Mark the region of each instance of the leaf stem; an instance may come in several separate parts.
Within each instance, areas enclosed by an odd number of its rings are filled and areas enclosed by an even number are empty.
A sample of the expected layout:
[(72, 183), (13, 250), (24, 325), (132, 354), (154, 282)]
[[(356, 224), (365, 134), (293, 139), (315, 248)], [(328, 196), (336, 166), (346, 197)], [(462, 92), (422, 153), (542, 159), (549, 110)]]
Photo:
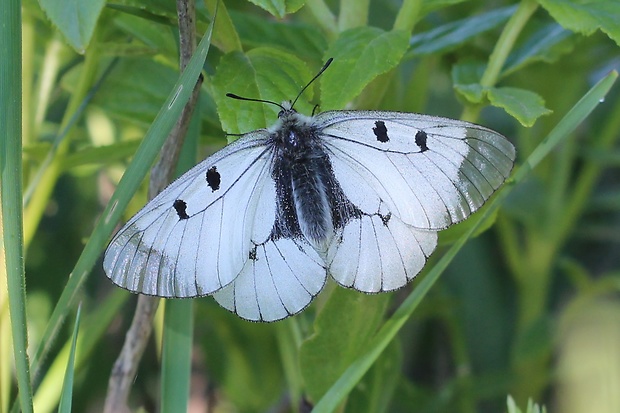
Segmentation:
[[(497, 42), (494, 49), (489, 58), (489, 61), (480, 81), (480, 85), (484, 88), (492, 87), (498, 82), (502, 68), (520, 33), (527, 22), (538, 6), (537, 2), (533, 0), (524, 0), (520, 4), (516, 11), (508, 21)], [(460, 118), (464, 120), (474, 122), (478, 119), (481, 108), (481, 105), (467, 105)]]

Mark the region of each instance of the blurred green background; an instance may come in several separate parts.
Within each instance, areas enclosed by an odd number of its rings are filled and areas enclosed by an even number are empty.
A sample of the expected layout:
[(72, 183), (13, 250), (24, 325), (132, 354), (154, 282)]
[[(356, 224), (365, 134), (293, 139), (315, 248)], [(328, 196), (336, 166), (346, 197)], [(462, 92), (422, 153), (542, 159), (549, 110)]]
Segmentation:
[[(620, 185), (617, 168), (620, 164), (620, 98), (616, 86), (592, 113), (519, 184), (514, 186), (486, 230), (465, 245), (377, 361), (339, 407), (339, 412), (504, 412), (509, 394), (524, 411), (528, 398), (563, 413), (620, 411)], [(291, 98), (331, 56), (336, 62), (296, 108), (309, 115), (313, 107), (400, 110), (474, 121), (499, 131), (516, 144), (520, 166), (585, 93), (620, 64), (620, 4), (616, 1), (425, 1), (233, 0), (220, 3), (193, 130), (195, 158), (185, 160), (186, 168), (227, 143), (226, 133), (246, 132), (273, 123), (277, 113), (252, 103), (225, 100), (225, 92), (280, 101)], [(61, 296), (96, 223), (144, 135), (178, 78), (178, 34), (174, 2), (133, 0), (79, 4), (44, 0), (22, 2), (24, 243), (29, 354), (33, 356)], [(189, 411), (244, 412), (296, 412), (317, 402), (350, 363), (367, 350), (372, 336), (427, 274), (427, 270), (408, 286), (391, 294), (368, 296), (330, 285), (308, 309), (292, 319), (272, 324), (250, 324), (223, 310), (209, 297), (194, 300)], [(65, 346), (71, 337), (77, 300), (83, 304), (73, 387), (73, 411), (101, 411), (112, 364), (120, 351), (137, 298), (113, 286), (102, 272), (100, 255), (89, 276), (65, 310), (70, 314), (41, 362), (40, 374), (34, 381), (36, 412), (56, 411), (66, 362)], [(158, 411), (162, 394), (160, 365), (162, 320), (159, 316), (129, 398), (133, 410)], [(8, 412), (17, 398), (5, 288), (0, 291), (0, 412)], [(215, 1), (197, 2), (197, 29), (201, 37), (210, 22)], [(430, 269), (467, 226), (441, 233), (440, 246), (428, 264)], [(146, 202), (146, 184), (142, 185), (123, 215), (127, 219)]]

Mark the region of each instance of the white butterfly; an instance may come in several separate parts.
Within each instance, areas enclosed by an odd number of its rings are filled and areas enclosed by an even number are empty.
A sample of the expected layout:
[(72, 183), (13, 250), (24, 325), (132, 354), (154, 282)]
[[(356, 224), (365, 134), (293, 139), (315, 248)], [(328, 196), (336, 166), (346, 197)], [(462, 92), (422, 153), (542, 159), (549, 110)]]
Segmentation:
[(252, 131), (198, 164), (155, 197), (116, 234), (105, 253), (104, 270), (115, 284), (134, 292), (164, 297), (190, 297), (212, 295), (220, 305), (249, 321), (275, 321), (301, 312), (324, 287), (328, 274), (340, 285), (368, 293), (391, 291), (402, 287), (418, 274), (437, 245), (437, 232), (463, 220), (479, 208), (508, 177), (516, 155), (513, 145), (501, 135), (489, 129), (462, 121), (408, 113), (369, 111), (328, 111), (308, 118), (292, 109), (295, 101), (282, 103), (278, 121), (271, 128)]

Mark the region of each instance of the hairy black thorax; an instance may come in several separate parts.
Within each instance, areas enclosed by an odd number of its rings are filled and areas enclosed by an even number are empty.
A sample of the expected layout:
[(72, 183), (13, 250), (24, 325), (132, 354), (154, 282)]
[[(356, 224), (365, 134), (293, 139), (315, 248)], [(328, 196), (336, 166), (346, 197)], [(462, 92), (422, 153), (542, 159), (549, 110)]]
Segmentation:
[(343, 227), (350, 218), (355, 215), (356, 208), (346, 199), (334, 175), (329, 157), (320, 137), (320, 130), (311, 123), (310, 119), (291, 109), (280, 111), (280, 125), (272, 131), (272, 142), (274, 153), (271, 174), (276, 186), (277, 200), (276, 222), (272, 236), (276, 238), (285, 237), (304, 237), (319, 251), (325, 251), (337, 228)]

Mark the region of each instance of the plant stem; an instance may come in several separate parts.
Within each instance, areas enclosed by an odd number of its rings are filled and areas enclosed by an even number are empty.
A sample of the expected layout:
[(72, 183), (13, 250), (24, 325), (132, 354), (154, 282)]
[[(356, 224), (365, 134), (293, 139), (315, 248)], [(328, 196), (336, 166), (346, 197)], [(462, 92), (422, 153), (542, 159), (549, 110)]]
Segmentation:
[(324, 1), (325, 0), (308, 0), (305, 7), (307, 7), (314, 17), (317, 23), (327, 35), (327, 36), (331, 38), (335, 38), (338, 32), (337, 24), (335, 15), (331, 11)]
[(367, 25), (368, 19), (368, 13), (370, 2), (370, 0), (340, 0), (340, 12), (338, 22), (338, 28), (340, 32), (353, 28)]
[(1, 201), (0, 224), (2, 241), (7, 279), (8, 303), (12, 335), (15, 367), (17, 378), (21, 411), (28, 413), (33, 411), (30, 369), (27, 351), (26, 290), (25, 286), (22, 202), (22, 80), (21, 76), (22, 62), (21, 4), (19, 0), (5, 1), (0, 18), (0, 162)]
[(420, 17), (420, 13), (422, 6), (423, 1), (419, 0), (404, 0), (402, 5), (396, 17), (393, 27), (394, 30), (404, 30), (410, 33), (412, 33), (415, 25), (418, 21)]

